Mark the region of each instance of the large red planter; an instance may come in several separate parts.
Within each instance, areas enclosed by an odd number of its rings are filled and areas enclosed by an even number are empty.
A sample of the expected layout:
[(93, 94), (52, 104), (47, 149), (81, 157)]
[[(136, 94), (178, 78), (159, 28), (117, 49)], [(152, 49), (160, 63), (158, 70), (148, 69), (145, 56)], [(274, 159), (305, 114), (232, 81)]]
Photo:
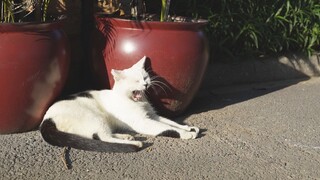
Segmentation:
[(202, 30), (206, 23), (205, 21), (193, 23), (189, 22), (178, 23), (170, 22), (140, 21), (134, 21), (121, 19), (96, 16), (96, 22), (97, 30), (94, 35), (94, 54), (93, 59), (95, 76), (102, 87), (112, 87), (114, 82), (110, 73), (111, 69), (121, 69), (128, 68), (144, 56), (149, 58), (149, 65), (147, 68), (152, 70), (153, 74), (159, 76), (156, 80), (160, 81), (161, 88), (157, 86), (148, 93), (152, 103), (159, 112), (163, 115), (170, 116), (174, 116), (178, 115), (185, 110), (192, 100), (199, 87), (206, 68), (209, 56), (208, 51), (207, 39)]
[(62, 30), (62, 21), (49, 23), (34, 23), (0, 24), (0, 134), (22, 132), (34, 129), (39, 125), (45, 112), (54, 99), (58, 96), (66, 80), (69, 62), (69, 51), (66, 36)]

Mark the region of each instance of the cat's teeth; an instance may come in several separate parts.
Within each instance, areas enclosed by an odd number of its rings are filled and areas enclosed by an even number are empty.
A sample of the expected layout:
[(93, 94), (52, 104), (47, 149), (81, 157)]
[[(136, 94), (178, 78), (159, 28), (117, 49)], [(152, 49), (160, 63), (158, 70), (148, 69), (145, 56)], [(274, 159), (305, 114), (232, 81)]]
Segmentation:
[(136, 90), (132, 92), (132, 97), (134, 101), (141, 101), (142, 97), (141, 91)]

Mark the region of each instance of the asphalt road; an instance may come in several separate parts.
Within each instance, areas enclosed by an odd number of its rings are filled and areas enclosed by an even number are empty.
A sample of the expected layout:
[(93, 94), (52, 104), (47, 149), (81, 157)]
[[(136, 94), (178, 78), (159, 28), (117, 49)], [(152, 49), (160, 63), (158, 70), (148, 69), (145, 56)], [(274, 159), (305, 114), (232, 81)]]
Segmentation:
[(62, 159), (63, 149), (50, 146), (44, 142), (37, 131), (19, 134), (0, 135), (0, 179), (91, 179), (204, 179), (320, 179), (320, 78), (315, 78), (307, 81), (297, 80), (218, 88), (202, 89), (185, 115), (175, 120), (197, 126), (203, 130), (200, 138), (193, 140), (184, 140), (161, 137), (156, 138), (148, 137), (137, 137), (153, 145), (139, 152), (130, 154), (85, 152), (73, 149), (67, 154), (72, 167), (68, 170), (64, 165)]

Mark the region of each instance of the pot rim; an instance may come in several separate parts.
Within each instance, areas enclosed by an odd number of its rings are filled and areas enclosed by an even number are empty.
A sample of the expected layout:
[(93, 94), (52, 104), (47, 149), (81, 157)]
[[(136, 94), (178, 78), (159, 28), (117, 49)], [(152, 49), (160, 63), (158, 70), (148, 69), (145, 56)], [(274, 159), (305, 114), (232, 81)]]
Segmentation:
[(115, 17), (108, 17), (107, 14), (103, 13), (96, 13), (95, 16), (96, 23), (108, 23), (121, 27), (125, 28), (142, 29), (159, 29), (178, 30), (195, 29), (197, 30), (202, 28), (208, 24), (208, 20), (202, 19), (197, 20), (197, 22), (165, 22), (155, 21), (135, 20), (126, 19)]
[(62, 27), (67, 18), (65, 17), (67, 16), (61, 16), (61, 18), (57, 18), (59, 19), (43, 22), (23, 22), (5, 23), (0, 23), (0, 33), (7, 32), (14, 32), (33, 31), (41, 31), (57, 29)]

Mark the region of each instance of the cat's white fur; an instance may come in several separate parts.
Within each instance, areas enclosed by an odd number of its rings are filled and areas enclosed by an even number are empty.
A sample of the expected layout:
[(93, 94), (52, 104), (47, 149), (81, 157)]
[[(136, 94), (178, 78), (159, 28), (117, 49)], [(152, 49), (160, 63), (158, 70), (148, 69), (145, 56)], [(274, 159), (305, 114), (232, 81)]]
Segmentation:
[(86, 97), (79, 96), (72, 100), (66, 100), (58, 101), (49, 108), (44, 117), (44, 121), (49, 120), (53, 121), (58, 131), (64, 132), (69, 134), (73, 134), (90, 139), (95, 135), (102, 141), (112, 143), (129, 144), (141, 148), (144, 144), (140, 141), (136, 141), (130, 134), (119, 134), (115, 133), (117, 129), (124, 129), (136, 132), (136, 133), (154, 136), (164, 135), (165, 136), (176, 136), (182, 139), (193, 139), (197, 137), (199, 132), (199, 128), (186, 125), (181, 125), (164, 117), (157, 115), (155, 111), (144, 96), (144, 92), (153, 84), (149, 75), (145, 70), (144, 66), (146, 58), (144, 56), (141, 60), (128, 69), (122, 70), (111, 70), (115, 81), (114, 86), (112, 90), (89, 91), (85, 92), (91, 97)]

